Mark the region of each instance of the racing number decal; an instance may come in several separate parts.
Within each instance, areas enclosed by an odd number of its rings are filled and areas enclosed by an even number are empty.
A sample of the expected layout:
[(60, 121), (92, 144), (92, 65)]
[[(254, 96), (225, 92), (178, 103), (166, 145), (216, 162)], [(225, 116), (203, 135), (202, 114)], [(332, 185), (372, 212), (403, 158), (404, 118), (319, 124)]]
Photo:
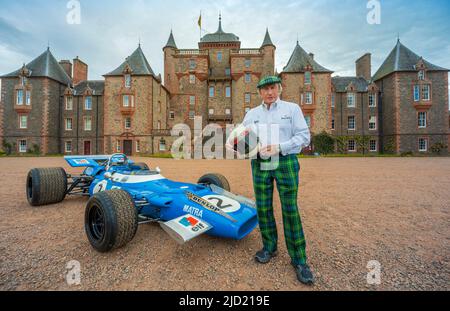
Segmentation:
[(93, 190), (93, 194), (106, 190), (107, 182), (108, 181), (104, 180), (100, 182), (95, 185)]
[(222, 206), (223, 202), (223, 199), (219, 197), (209, 197), (208, 200), (210, 201), (217, 200), (217, 202), (216, 206), (222, 209), (227, 208), (225, 207), (229, 207), (233, 206), (231, 204), (223, 205)]
[(216, 195), (212, 194), (214, 195), (208, 195), (201, 197), (207, 200), (223, 211), (227, 213), (231, 213), (236, 211), (240, 209), (240, 203), (237, 201), (231, 198), (224, 196), (220, 195)]

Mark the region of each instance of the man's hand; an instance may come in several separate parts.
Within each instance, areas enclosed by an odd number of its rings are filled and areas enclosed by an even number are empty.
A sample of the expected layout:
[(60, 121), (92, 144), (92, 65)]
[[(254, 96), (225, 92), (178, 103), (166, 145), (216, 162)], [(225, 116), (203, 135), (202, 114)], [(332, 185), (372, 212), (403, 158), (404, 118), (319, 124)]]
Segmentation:
[(259, 151), (262, 156), (269, 157), (277, 154), (280, 152), (280, 148), (279, 145), (268, 145), (263, 147), (259, 150)]

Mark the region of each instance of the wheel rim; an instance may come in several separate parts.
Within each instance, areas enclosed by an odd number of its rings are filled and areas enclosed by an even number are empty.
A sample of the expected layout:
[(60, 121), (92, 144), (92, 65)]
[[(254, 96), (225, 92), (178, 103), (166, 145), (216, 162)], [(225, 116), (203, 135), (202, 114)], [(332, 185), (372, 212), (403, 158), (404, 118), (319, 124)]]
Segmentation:
[(104, 237), (105, 229), (105, 220), (104, 216), (103, 211), (99, 206), (95, 205), (94, 205), (90, 208), (89, 215), (89, 227), (91, 235), (96, 241), (100, 240)]

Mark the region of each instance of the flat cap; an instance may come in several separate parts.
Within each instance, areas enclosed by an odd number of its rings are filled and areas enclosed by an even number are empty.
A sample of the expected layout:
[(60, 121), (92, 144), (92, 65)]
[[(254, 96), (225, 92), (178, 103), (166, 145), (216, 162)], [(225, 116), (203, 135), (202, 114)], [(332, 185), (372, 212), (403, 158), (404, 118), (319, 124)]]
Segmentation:
[(281, 83), (281, 79), (279, 77), (275, 76), (267, 76), (262, 79), (261, 79), (257, 85), (257, 88), (261, 88), (267, 85), (278, 83)]

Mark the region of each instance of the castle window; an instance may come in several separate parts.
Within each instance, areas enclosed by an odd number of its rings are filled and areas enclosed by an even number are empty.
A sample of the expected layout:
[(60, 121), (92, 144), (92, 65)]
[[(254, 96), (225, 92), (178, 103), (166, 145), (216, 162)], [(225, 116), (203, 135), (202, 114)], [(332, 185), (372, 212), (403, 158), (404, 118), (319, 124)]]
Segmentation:
[(376, 95), (374, 94), (369, 94), (369, 107), (376, 107)]
[(311, 116), (307, 115), (306, 114), (305, 119), (306, 123), (309, 128), (311, 125)]
[(355, 116), (348, 116), (348, 130), (355, 130)]
[(140, 152), (140, 141), (138, 140), (136, 140), (136, 145), (135, 143), (136, 147), (136, 152)]
[(354, 108), (355, 106), (355, 94), (353, 93), (348, 93), (347, 96), (347, 107)]
[(161, 139), (159, 142), (159, 150), (161, 151), (165, 151), (166, 149), (166, 143), (164, 139)]
[(335, 122), (334, 117), (331, 121), (331, 129), (334, 130), (335, 130)]
[(217, 61), (220, 62), (222, 61), (223, 57), (223, 56), (222, 52), (218, 51), (220, 52), (217, 52)]
[(418, 79), (420, 80), (424, 80), (425, 78), (425, 71), (423, 70), (419, 70), (418, 75)]
[(123, 95), (123, 107), (133, 107), (134, 105), (134, 96), (130, 95)]
[(85, 99), (85, 110), (92, 110), (92, 96), (87, 96)]
[(348, 140), (348, 151), (350, 152), (354, 152), (356, 151), (356, 147), (355, 140), (351, 139), (352, 140)]
[(246, 114), (249, 110), (250, 112), (250, 107), (245, 107), (245, 112)]
[(376, 116), (370, 116), (369, 123), (369, 130), (376, 130)]
[(250, 103), (251, 101), (251, 93), (245, 93), (245, 103)]
[(65, 109), (68, 110), (72, 110), (73, 108), (73, 97), (71, 96), (67, 96), (66, 98)]
[(246, 83), (250, 83), (251, 81), (251, 74), (249, 73), (245, 73), (245, 81)]
[(126, 74), (125, 77), (125, 86), (126, 88), (130, 88), (131, 86), (131, 76), (130, 74)]
[(305, 72), (305, 84), (311, 84), (311, 73), (312, 72), (309, 71)]
[(228, 115), (232, 114), (231, 113), (231, 110), (228, 108), (225, 109), (225, 114)]
[(210, 88), (209, 86), (209, 97), (214, 97), (215, 93), (215, 89), (212, 85)]
[(25, 86), (27, 82), (27, 78), (25, 76), (21, 76), (21, 85), (24, 86)]
[(225, 74), (226, 76), (230, 76), (231, 72), (230, 68), (226, 68), (225, 70)]
[(251, 66), (251, 59), (245, 59), (245, 67), (248, 68)]
[(20, 89), (18, 91), (17, 89), (16, 104), (19, 105), (23, 105), (23, 91), (24, 90)]
[(27, 106), (31, 105), (31, 92), (28, 90), (26, 90), (26, 98), (25, 96), (26, 100), (25, 101), (26, 105), (29, 105)]
[(430, 85), (428, 84), (424, 84), (426, 85), (422, 85), (421, 92), (422, 90), (422, 100), (427, 101), (431, 100), (430, 99)]
[(226, 86), (225, 89), (225, 95), (227, 98), (231, 97), (231, 88), (230, 86)]
[(208, 115), (214, 115), (214, 109), (210, 108), (208, 113), (210, 114)]
[(426, 152), (427, 150), (428, 140), (425, 138), (419, 138), (418, 144), (419, 146), (418, 145), (419, 152)]
[(175, 116), (174, 111), (170, 111), (169, 114), (169, 118), (173, 120)]
[(335, 95), (336, 94), (332, 93), (331, 98), (331, 107), (335, 107)]
[(124, 121), (124, 125), (125, 129), (131, 129), (131, 119), (130, 117), (126, 117)]
[(19, 143), (19, 151), (20, 153), (24, 153), (27, 152), (27, 140), (20, 140)]
[(72, 118), (66, 118), (65, 121), (65, 130), (68, 131), (73, 129), (72, 122)]
[(418, 85), (414, 85), (414, 101), (419, 101), (420, 99), (420, 90)]
[(26, 115), (19, 115), (19, 128), (21, 129), (25, 129), (27, 128), (27, 124), (28, 116)]
[(426, 128), (427, 124), (426, 119), (427, 113), (425, 112), (419, 112), (418, 115), (418, 127), (421, 128)]
[(196, 80), (196, 78), (194, 74), (190, 74), (189, 77), (190, 84), (195, 84)]
[(195, 115), (195, 105), (196, 97), (191, 95), (189, 98), (189, 119), (194, 119)]
[(311, 104), (313, 103), (313, 99), (312, 92), (306, 92), (305, 95), (305, 104)]
[(92, 117), (90, 116), (86, 116), (84, 119), (84, 130), (87, 131), (91, 131), (92, 127)]
[(67, 153), (71, 153), (72, 151), (72, 141), (66, 141), (65, 144), (65, 152)]
[(372, 152), (376, 152), (377, 150), (377, 141), (375, 140), (370, 140), (369, 143), (369, 151)]
[(191, 69), (195, 69), (196, 67), (196, 61), (194, 60), (189, 60), (189, 68)]

